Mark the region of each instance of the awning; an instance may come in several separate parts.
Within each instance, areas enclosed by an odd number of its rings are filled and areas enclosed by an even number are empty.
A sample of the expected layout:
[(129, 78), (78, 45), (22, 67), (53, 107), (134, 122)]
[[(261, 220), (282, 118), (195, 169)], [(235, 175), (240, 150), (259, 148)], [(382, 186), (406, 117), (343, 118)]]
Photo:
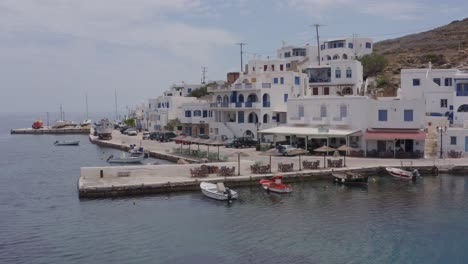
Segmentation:
[(365, 140), (385, 140), (406, 139), (421, 140), (425, 140), (427, 134), (423, 131), (417, 130), (367, 130), (364, 135)]
[(357, 136), (361, 134), (360, 130), (356, 130), (336, 129), (321, 127), (308, 127), (286, 126), (279, 126), (271, 128), (262, 130), (258, 132), (262, 134), (279, 135), (288, 135), (305, 136), (309, 136), (318, 138), (337, 137), (344, 137), (348, 136), (353, 135)]

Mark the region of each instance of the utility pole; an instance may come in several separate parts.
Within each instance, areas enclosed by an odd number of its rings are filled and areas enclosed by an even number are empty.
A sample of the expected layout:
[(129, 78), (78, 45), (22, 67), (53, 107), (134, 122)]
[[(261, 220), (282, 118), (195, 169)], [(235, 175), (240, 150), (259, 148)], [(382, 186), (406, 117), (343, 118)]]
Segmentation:
[(207, 69), (206, 71), (207, 67), (203, 66), (202, 67), (202, 84), (205, 84), (205, 80)]
[(353, 46), (354, 60), (357, 56), (356, 47), (356, 40), (357, 34), (353, 33)]
[(323, 25), (318, 24), (314, 24), (311, 26), (315, 27), (316, 31), (317, 47), (318, 55), (317, 59), (318, 57), (318, 64), (320, 67), (320, 46), (319, 33), (318, 28)]
[(243, 71), (243, 46), (247, 45), (245, 44), (247, 43), (243, 43), (241, 42), (236, 44), (240, 46), (240, 54), (241, 70), (241, 74)]

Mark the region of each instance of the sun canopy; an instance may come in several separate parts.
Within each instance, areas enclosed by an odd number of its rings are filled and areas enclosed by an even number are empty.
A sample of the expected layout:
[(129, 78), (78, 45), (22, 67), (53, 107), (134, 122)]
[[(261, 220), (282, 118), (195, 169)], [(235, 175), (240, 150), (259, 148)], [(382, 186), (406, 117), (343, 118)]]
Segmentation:
[(261, 130), (258, 132), (262, 134), (283, 135), (309, 136), (326, 138), (327, 137), (343, 137), (351, 135), (359, 135), (361, 130), (354, 130), (338, 129), (315, 127), (308, 127), (286, 126), (278, 126), (280, 127), (275, 127), (267, 129)]
[(426, 136), (426, 133), (422, 131), (418, 130), (367, 130), (364, 135), (365, 139), (370, 140), (387, 140), (404, 139), (421, 140), (425, 140)]

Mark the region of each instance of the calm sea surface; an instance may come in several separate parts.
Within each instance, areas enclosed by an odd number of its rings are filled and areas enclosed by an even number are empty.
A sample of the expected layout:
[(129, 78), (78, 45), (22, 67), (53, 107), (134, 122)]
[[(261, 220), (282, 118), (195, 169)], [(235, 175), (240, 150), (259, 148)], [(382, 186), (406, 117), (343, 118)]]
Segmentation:
[[(468, 263), (468, 177), (443, 175), (438, 177), (426, 177), (417, 184), (398, 181), (384, 175), (376, 175), (367, 189), (334, 186), (327, 181), (296, 184), (294, 193), (283, 196), (263, 193), (259, 187), (238, 188), (241, 198), (230, 205), (205, 198), (200, 192), (113, 199), (79, 200), (76, 188), (80, 166), (106, 165), (105, 157), (119, 152), (90, 144), (85, 136), (21, 135), (9, 135), (9, 128), (29, 127), (35, 116), (0, 114), (0, 263), (263, 263)], [(52, 141), (66, 138), (81, 139), (80, 147), (53, 147)]]

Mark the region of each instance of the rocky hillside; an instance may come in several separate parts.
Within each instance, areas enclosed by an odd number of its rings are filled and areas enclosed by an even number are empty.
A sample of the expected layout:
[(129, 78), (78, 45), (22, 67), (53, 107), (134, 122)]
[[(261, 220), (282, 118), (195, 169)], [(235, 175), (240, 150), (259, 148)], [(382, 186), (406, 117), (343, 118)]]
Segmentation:
[(390, 95), (395, 92), (395, 87), (399, 87), (399, 78), (400, 70), (406, 68), (420, 68), (427, 67), (428, 61), (432, 62), (434, 68), (453, 68), (468, 69), (468, 18), (460, 21), (454, 21), (447, 25), (428, 31), (401, 37), (394, 39), (386, 40), (375, 43), (374, 48), (374, 52), (385, 56), (388, 60), (388, 66), (383, 74), (392, 81), (384, 93)]

